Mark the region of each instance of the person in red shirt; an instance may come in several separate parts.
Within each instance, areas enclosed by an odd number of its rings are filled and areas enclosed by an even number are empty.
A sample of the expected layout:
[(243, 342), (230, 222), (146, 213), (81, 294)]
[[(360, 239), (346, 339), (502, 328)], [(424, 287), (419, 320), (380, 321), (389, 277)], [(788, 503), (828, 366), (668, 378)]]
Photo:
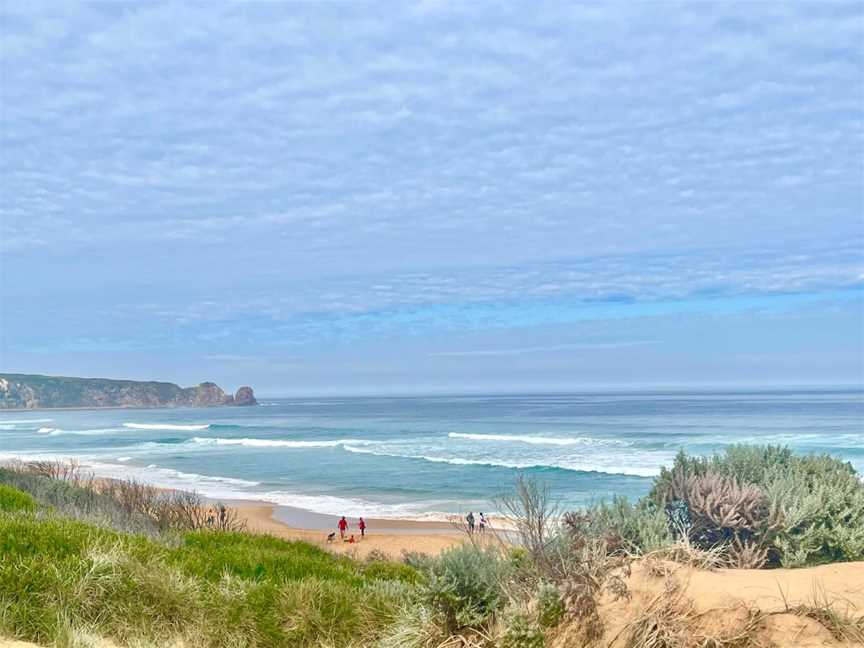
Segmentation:
[(347, 529), (348, 525), (346, 518), (343, 516), (338, 523), (338, 527), (340, 535), (340, 538), (344, 540), (345, 536), (345, 533)]
[(365, 537), (365, 534), (366, 524), (363, 518), (361, 517), (360, 516), (358, 525), (361, 534), (361, 538)]

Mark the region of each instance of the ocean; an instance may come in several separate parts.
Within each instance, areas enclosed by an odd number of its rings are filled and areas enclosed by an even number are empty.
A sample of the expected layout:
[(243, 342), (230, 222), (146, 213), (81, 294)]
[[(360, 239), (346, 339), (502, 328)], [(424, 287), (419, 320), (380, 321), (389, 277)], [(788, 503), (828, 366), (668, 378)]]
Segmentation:
[(193, 489), (208, 497), (261, 500), (333, 515), (435, 519), (469, 510), (495, 511), (497, 497), (509, 490), (519, 472), (544, 482), (564, 508), (573, 508), (616, 495), (639, 497), (649, 490), (651, 479), (681, 448), (690, 453), (711, 453), (733, 443), (783, 444), (801, 453), (831, 453), (849, 461), (864, 475), (864, 393), (857, 391), (756, 391), (744, 393), (614, 393), (542, 395), (263, 399), (260, 408), (72, 410), (0, 413), (0, 459), (77, 457), (99, 476), (133, 478), (162, 486)]

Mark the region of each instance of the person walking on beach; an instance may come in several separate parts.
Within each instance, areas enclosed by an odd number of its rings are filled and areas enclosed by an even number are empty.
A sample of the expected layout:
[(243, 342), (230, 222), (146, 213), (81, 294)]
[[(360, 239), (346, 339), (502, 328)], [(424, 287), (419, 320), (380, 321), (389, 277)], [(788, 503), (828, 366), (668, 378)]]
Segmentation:
[(483, 512), (480, 512), (479, 517), (479, 530), (482, 535), (485, 531), (487, 524), (488, 524)]
[(362, 517), (360, 517), (359, 520), (358, 526), (360, 531), (361, 537), (362, 538), (366, 537), (365, 536), (366, 523)]
[(346, 531), (348, 526), (347, 520), (344, 515), (338, 522), (338, 527), (340, 535), (340, 539), (344, 540)]
[(467, 524), (469, 533), (473, 533), (475, 528), (475, 519), (473, 513), (474, 512), (470, 512), (466, 517)]

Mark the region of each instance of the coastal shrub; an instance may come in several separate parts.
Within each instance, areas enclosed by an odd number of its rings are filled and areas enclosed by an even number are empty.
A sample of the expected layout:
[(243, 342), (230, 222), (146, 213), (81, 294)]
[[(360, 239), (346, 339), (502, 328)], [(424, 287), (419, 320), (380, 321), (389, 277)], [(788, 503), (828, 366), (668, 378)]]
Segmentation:
[(15, 488), (0, 483), (0, 511), (5, 512), (21, 511), (30, 512), (34, 511), (37, 507), (37, 503), (30, 495)]
[(0, 483), (27, 492), (44, 505), (64, 510), (69, 509), (76, 509), (82, 512), (90, 512), (93, 508), (96, 497), (94, 493), (72, 483), (32, 473), (24, 469), (26, 465), (19, 461), (0, 465)]
[(66, 516), (88, 521), (98, 525), (132, 533), (145, 533), (149, 535), (156, 535), (160, 532), (153, 520), (147, 518), (143, 515), (126, 511), (113, 499), (84, 486), (82, 481), (65, 481), (31, 471), (30, 465), (22, 462), (12, 462), (0, 467), (0, 484), (8, 485), (28, 493), (44, 506), (49, 507)]
[(610, 552), (614, 553), (619, 551), (641, 553), (647, 553), (671, 543), (673, 538), (668, 525), (665, 512), (646, 499), (633, 504), (626, 497), (616, 496), (609, 502), (600, 502), (589, 507), (583, 513), (569, 512), (564, 515), (565, 527), (573, 537), (582, 536), (602, 538)]
[(797, 457), (791, 464), (766, 475), (765, 491), (783, 510), (783, 528), (776, 541), (783, 566), (792, 567), (842, 561), (864, 560), (864, 483), (850, 464), (828, 456)]
[(411, 567), (420, 572), (422, 572), (428, 568), (434, 559), (433, 557), (426, 553), (415, 551), (405, 551), (403, 550), (401, 558), (403, 563)]
[(723, 476), (712, 471), (703, 474), (685, 476), (684, 471), (673, 473), (666, 496), (667, 501), (685, 504), (685, 521), (680, 529), (697, 547), (706, 550), (722, 544), (736, 566), (761, 567), (767, 559), (776, 535), (782, 524), (782, 515), (779, 508), (772, 503), (762, 488), (753, 484), (740, 484), (735, 478)]
[(12, 461), (0, 468), (0, 483), (4, 483), (28, 492), (45, 505), (53, 506), (65, 515), (88, 520), (123, 531), (154, 534), (176, 531), (207, 529), (239, 532), (245, 528), (245, 521), (237, 511), (217, 503), (208, 505), (197, 493), (174, 490), (168, 491), (135, 481), (117, 480), (98, 480), (82, 472), (75, 461), (38, 461), (32, 462)]
[(566, 608), (559, 589), (554, 584), (546, 583), (542, 583), (538, 589), (536, 596), (537, 616), (538, 625), (542, 628), (552, 628), (558, 625), (562, 620), (566, 611)]
[(472, 545), (462, 545), (446, 549), (429, 565), (419, 591), (421, 600), (440, 616), (447, 633), (455, 634), (466, 628), (478, 628), (490, 622), (505, 601), (502, 583), (507, 574), (507, 563), (501, 559), (499, 552), (493, 548), (483, 548)]
[(765, 485), (768, 475), (783, 470), (801, 459), (786, 447), (769, 445), (762, 446), (734, 444), (726, 447), (722, 453), (704, 456), (689, 456), (682, 450), (678, 452), (671, 467), (662, 467), (660, 475), (655, 478), (648, 498), (661, 507), (665, 505), (674, 475), (679, 474), (685, 478), (692, 476), (703, 476), (709, 472), (736, 479), (739, 483)]
[(731, 446), (722, 453), (707, 457), (690, 457), (680, 451), (671, 468), (662, 470), (647, 499), (655, 505), (668, 508), (675, 501), (685, 502), (685, 520), (692, 525), (691, 532), (704, 546), (711, 542), (727, 542), (732, 564), (757, 564), (761, 555), (770, 564), (778, 563), (789, 568), (839, 561), (861, 560), (864, 556), (864, 484), (850, 463), (825, 455), (797, 456), (786, 448), (774, 446)]
[(531, 622), (527, 614), (521, 613), (516, 613), (510, 618), (500, 643), (501, 648), (544, 648), (545, 644), (545, 637), (541, 628)]
[(11, 463), (19, 465), (19, 470), (35, 475), (72, 483), (76, 484), (92, 481), (92, 478), (82, 472), (80, 464), (76, 459), (70, 459), (68, 460), (34, 460), (25, 462), (17, 461)]
[(534, 563), (539, 569), (549, 571), (554, 569), (560, 558), (557, 552), (557, 544), (559, 535), (560, 513), (558, 502), (554, 500), (548, 486), (519, 474), (516, 479), (512, 493), (499, 498), (498, 505), (509, 525), (514, 529), (518, 539), (518, 544), (526, 550)]
[(179, 490), (168, 491), (135, 481), (121, 480), (93, 481), (88, 488), (113, 501), (129, 516), (140, 515), (150, 520), (161, 531), (206, 529), (224, 531), (241, 531), (245, 529), (246, 522), (236, 510), (225, 506), (220, 503), (206, 504), (197, 493)]

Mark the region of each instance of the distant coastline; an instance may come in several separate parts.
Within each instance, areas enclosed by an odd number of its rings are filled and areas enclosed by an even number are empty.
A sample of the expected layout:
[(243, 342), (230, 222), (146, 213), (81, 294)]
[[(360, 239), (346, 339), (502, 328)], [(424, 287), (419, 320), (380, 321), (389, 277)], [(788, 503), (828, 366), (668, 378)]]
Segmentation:
[(0, 373), (0, 410), (10, 411), (21, 410), (29, 411), (51, 409), (105, 409), (252, 406), (258, 405), (252, 387), (242, 386), (233, 394), (227, 393), (213, 382), (203, 382), (196, 386), (184, 388), (170, 382), (143, 381)]

